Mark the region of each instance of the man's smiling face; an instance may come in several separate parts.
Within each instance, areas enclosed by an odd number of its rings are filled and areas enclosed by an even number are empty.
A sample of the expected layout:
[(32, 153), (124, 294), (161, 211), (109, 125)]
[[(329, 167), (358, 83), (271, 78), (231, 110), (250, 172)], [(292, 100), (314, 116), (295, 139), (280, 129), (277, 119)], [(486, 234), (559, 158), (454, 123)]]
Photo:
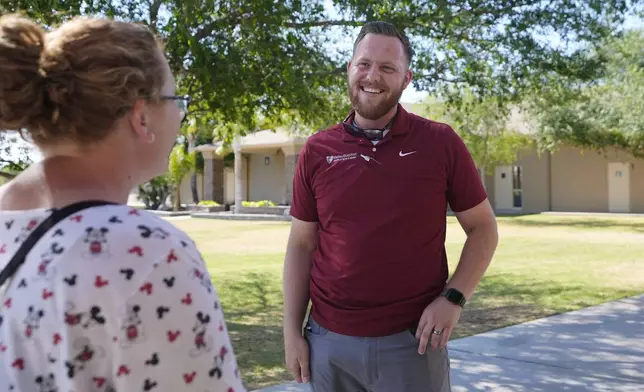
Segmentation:
[(411, 80), (411, 73), (403, 43), (396, 37), (377, 34), (368, 34), (359, 43), (354, 52), (354, 56), (348, 66), (348, 83), (350, 100), (357, 113), (365, 119), (376, 120), (384, 116), (398, 103), (402, 93)]

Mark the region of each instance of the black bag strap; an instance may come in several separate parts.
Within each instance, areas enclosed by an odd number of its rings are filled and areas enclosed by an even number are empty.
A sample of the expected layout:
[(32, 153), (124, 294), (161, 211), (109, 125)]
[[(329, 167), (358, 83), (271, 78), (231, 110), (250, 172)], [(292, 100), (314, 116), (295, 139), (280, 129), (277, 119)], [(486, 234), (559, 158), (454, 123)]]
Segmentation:
[(0, 287), (2, 287), (7, 280), (17, 272), (20, 267), (25, 261), (28, 254), (31, 250), (42, 237), (59, 222), (71, 215), (85, 209), (97, 206), (117, 204), (111, 202), (93, 200), (74, 203), (56, 210), (30, 233), (6, 266), (0, 273)]

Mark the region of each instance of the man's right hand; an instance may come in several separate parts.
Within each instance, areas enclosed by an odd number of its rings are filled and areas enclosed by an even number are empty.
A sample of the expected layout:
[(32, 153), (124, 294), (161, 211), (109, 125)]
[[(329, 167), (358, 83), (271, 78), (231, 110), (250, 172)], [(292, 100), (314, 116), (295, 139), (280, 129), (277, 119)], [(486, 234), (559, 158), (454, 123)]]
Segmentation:
[(310, 374), (309, 360), (310, 356), (309, 345), (305, 338), (300, 335), (294, 335), (285, 338), (285, 353), (286, 365), (293, 375), (298, 383), (305, 383), (309, 382)]
[(283, 277), (284, 305), (284, 340), (286, 364), (298, 383), (309, 382), (310, 378), (310, 351), (308, 343), (302, 335), (302, 328), (310, 298), (309, 292), (312, 263), (312, 255), (317, 247), (318, 235), (318, 223), (301, 221), (293, 216), (286, 253)]

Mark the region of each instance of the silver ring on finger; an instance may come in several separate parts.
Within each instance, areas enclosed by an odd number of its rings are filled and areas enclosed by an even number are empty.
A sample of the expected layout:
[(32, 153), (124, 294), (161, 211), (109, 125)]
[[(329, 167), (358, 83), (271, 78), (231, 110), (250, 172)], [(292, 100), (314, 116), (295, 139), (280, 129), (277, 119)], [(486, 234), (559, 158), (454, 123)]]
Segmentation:
[(439, 336), (441, 335), (443, 331), (441, 330), (437, 330), (435, 329), (431, 332), (434, 334)]

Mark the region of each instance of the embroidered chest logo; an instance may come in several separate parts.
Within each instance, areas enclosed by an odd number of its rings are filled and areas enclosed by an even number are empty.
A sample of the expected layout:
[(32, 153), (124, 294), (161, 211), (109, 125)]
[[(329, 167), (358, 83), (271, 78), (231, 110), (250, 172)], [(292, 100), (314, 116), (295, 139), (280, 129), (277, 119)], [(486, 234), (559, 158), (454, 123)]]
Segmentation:
[(349, 160), (357, 158), (358, 154), (356, 153), (347, 153), (349, 154), (335, 155), (330, 155), (326, 157), (327, 163), (330, 164), (335, 163), (333, 162), (344, 161)]

